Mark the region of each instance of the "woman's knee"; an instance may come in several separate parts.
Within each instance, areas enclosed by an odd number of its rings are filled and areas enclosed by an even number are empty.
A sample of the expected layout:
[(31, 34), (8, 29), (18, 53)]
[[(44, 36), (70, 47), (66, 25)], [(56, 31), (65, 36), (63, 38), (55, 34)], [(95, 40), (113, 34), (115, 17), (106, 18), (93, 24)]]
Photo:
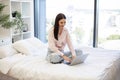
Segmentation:
[(58, 63), (62, 61), (63, 59), (60, 55), (56, 53), (52, 53), (50, 56), (50, 62), (53, 63)]

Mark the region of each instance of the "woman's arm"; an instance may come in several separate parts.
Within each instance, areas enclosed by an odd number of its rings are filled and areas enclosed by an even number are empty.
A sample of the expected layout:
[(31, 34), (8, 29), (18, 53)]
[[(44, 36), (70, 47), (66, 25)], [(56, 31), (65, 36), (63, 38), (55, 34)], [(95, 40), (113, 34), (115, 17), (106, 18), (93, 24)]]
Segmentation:
[(66, 39), (68, 47), (69, 48), (71, 52), (73, 57), (77, 56), (76, 55), (75, 51), (72, 44), (69, 33), (68, 31)]

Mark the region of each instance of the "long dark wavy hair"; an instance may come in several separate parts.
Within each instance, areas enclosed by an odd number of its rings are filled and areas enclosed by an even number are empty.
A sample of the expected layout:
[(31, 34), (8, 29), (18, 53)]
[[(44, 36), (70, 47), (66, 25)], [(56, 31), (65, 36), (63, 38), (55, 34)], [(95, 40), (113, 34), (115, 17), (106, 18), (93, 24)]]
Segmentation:
[(55, 19), (54, 30), (54, 37), (57, 41), (58, 40), (58, 36), (59, 28), (59, 21), (62, 19), (66, 19), (66, 17), (63, 13), (59, 13), (56, 17)]

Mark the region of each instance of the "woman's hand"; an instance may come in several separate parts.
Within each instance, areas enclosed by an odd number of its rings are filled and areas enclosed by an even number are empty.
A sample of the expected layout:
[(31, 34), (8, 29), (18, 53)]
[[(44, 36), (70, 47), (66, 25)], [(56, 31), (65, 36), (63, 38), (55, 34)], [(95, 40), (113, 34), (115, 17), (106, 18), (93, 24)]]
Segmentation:
[(63, 56), (62, 55), (63, 59), (71, 63), (72, 60), (68, 57), (64, 55)]

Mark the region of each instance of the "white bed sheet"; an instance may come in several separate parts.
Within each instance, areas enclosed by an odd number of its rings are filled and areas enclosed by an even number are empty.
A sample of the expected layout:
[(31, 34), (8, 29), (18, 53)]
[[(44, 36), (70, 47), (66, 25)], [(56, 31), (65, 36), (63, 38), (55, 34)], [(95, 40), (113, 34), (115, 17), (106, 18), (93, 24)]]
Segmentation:
[[(14, 65), (9, 67), (8, 74), (13, 77), (18, 78), (20, 80), (64, 80), (62, 79), (67, 80), (116, 80), (116, 75), (119, 68), (120, 62), (120, 51), (107, 50), (95, 48), (80, 48), (82, 49), (84, 53), (88, 53), (90, 54), (83, 64), (76, 65), (74, 66), (70, 66), (63, 64), (53, 64), (49, 63), (43, 59), (39, 59), (41, 58), (38, 56), (25, 56), (21, 57), (21, 60), (19, 57), (19, 63), (17, 60), (17, 63), (13, 63), (7, 62), (8, 65), (9, 64)], [(7, 63), (4, 60), (0, 60), (0, 65)], [(2, 67), (0, 66), (0, 71), (8, 67)], [(10, 58), (15, 59), (16, 56)]]

